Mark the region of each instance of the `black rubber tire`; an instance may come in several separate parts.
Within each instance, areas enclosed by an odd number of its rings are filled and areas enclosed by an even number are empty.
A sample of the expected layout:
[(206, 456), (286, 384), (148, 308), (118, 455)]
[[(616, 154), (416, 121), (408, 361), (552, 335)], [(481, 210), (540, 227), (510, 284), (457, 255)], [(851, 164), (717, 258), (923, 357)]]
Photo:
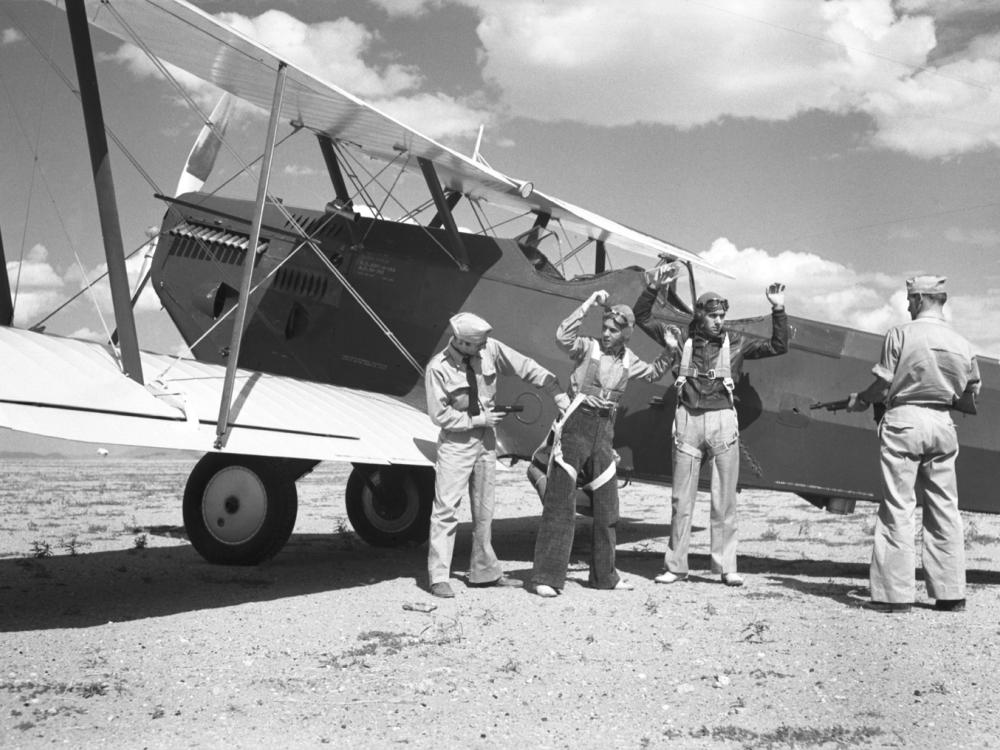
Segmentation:
[(435, 493), (433, 469), (428, 467), (367, 465), (357, 464), (350, 474), (345, 492), (348, 517), (356, 533), (369, 544), (380, 547), (390, 547), (425, 542), (429, 535), (429, 521)]
[(187, 481), (183, 503), (183, 519), (188, 538), (198, 553), (209, 563), (232, 565), (255, 565), (271, 558), (281, 550), (291, 535), (297, 515), (297, 495), (294, 476), (285, 470), (280, 460), (245, 455), (207, 454), (196, 464)]

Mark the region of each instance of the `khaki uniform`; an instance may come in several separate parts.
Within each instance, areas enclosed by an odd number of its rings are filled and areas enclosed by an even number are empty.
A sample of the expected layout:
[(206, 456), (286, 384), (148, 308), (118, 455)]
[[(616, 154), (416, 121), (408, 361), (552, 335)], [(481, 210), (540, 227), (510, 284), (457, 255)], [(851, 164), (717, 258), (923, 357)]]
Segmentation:
[[(468, 577), (470, 583), (486, 583), (497, 580), (503, 573), (491, 544), (491, 526), (493, 517), (496, 453), (495, 433), (492, 427), (476, 426), (468, 412), (468, 384), (463, 356), (450, 345), (432, 359), (426, 369), (425, 380), (428, 413), (434, 423), (441, 428), (438, 441), (436, 465), (435, 499), (430, 522), (428, 570), (430, 584), (449, 581), (457, 526), (457, 509), (466, 493), (470, 498), (473, 529), (473, 542)], [(551, 372), (497, 340), (489, 338), (480, 354), (469, 358), (475, 373), (481, 411), (486, 412), (494, 407), (498, 375), (513, 374), (553, 395), (559, 392), (557, 379)]]
[(914, 515), (918, 497), (923, 503), (923, 563), (928, 594), (933, 599), (954, 600), (965, 598), (965, 563), (962, 521), (959, 511), (955, 463), (960, 447), (949, 407), (967, 388), (978, 392), (980, 376), (971, 345), (940, 317), (924, 316), (890, 330), (885, 337), (881, 358), (872, 373), (890, 384), (886, 400), (887, 410), (878, 427), (883, 495), (874, 532), (874, 549), (870, 569), (871, 600), (892, 603), (911, 603), (915, 597)]

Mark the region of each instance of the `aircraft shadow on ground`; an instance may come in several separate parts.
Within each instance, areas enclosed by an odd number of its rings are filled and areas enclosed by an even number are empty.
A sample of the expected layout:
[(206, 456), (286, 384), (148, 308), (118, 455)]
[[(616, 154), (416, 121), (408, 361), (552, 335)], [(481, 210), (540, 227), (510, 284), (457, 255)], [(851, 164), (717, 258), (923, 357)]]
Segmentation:
[(358, 589), (387, 580), (410, 578), (414, 583), (413, 597), (422, 596), (415, 586), (426, 577), (426, 547), (415, 546), (387, 549), (369, 547), (351, 532), (324, 534), (295, 534), (275, 558), (258, 566), (223, 566), (206, 563), (191, 546), (158, 547), (41, 558), (13, 558), (0, 561), (0, 632), (88, 627), (114, 621), (127, 621), (347, 589)]
[[(412, 587), (401, 600), (419, 599), (426, 584), (426, 545), (414, 545), (392, 549), (371, 547), (349, 531), (327, 534), (294, 534), (284, 549), (274, 559), (256, 567), (209, 565), (188, 545), (114, 551), (41, 558), (26, 557), (0, 560), (0, 632), (9, 632), (86, 627), (285, 598), (355, 588), (405, 578)], [(768, 579), (767, 589), (746, 592), (755, 596), (779, 595), (780, 587), (857, 606), (852, 591), (866, 587), (868, 564), (822, 559), (793, 559), (740, 553), (741, 571)], [(665, 545), (661, 540), (669, 534), (669, 525), (623, 519), (618, 537), (619, 545), (637, 545), (630, 550), (619, 547), (618, 566), (626, 575), (651, 579), (661, 571)], [(500, 518), (493, 524), (493, 545), (511, 576), (529, 580), (539, 517)], [(589, 559), (590, 520), (580, 518), (577, 527), (572, 557), (575, 578)], [(468, 563), (471, 541), (471, 523), (459, 524), (453, 569), (460, 579)], [(718, 583), (718, 577), (707, 574), (711, 563), (707, 555), (691, 554), (692, 580)], [(1000, 585), (1000, 572), (972, 569), (966, 576), (971, 585)], [(175, 537), (183, 535), (178, 528), (148, 529), (151, 533)], [(853, 578), (858, 582), (844, 585), (827, 579)]]

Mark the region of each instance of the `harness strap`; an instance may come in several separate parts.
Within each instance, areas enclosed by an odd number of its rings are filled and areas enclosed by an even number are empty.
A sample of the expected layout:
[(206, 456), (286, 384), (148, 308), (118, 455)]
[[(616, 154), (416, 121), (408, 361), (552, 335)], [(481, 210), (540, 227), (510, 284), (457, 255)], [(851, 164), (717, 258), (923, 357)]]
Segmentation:
[(617, 472), (617, 465), (613, 460), (600, 475), (582, 487), (583, 490), (588, 491), (592, 491), (598, 489), (616, 476)]
[[(622, 398), (624, 388), (607, 388), (590, 384), (599, 381), (597, 376), (600, 361), (603, 354), (601, 350), (599, 341), (592, 338), (587, 361), (580, 380), (579, 392), (617, 404)], [(627, 383), (627, 374), (631, 369), (636, 357), (632, 351), (626, 348), (623, 354), (622, 365), (624, 369), (624, 376)]]
[(561, 438), (562, 430), (570, 416), (585, 399), (585, 394), (581, 393), (577, 393), (561, 419), (554, 420), (551, 430), (553, 438), (549, 460), (548, 469), (551, 470), (553, 463), (558, 464), (572, 479), (575, 482), (577, 478), (577, 473), (575, 469), (564, 460), (561, 445)]
[(681, 362), (678, 368), (678, 377), (674, 384), (679, 392), (689, 377), (705, 377), (712, 380), (722, 380), (724, 386), (732, 400), (735, 385), (732, 377), (731, 358), (731, 347), (729, 338), (727, 333), (723, 339), (714, 367), (705, 372), (699, 371), (697, 367), (692, 366), (693, 340), (689, 337), (685, 342), (683, 348)]

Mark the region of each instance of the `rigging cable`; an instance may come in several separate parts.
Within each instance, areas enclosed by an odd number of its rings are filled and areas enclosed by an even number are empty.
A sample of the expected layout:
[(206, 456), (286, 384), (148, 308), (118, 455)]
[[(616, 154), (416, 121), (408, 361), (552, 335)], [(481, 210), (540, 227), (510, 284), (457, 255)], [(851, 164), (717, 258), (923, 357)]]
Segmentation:
[[(388, 327), (374, 309), (370, 307), (346, 278), (326, 257), (321, 250), (282, 203), (271, 198), (271, 203), (302, 238), (385, 335), (422, 377), (425, 371)], [(199, 113), (220, 141), (241, 164), (246, 166), (243, 159), (202, 112), (192, 98), (163, 64), (140, 38), (113, 5), (106, 3), (103, 7), (107, 8), (129, 35), (132, 40), (171, 83), (195, 112)], [(257, 250), (248, 248), (248, 262), (252, 262), (251, 255)], [(244, 304), (248, 304), (250, 300), (244, 300)]]

